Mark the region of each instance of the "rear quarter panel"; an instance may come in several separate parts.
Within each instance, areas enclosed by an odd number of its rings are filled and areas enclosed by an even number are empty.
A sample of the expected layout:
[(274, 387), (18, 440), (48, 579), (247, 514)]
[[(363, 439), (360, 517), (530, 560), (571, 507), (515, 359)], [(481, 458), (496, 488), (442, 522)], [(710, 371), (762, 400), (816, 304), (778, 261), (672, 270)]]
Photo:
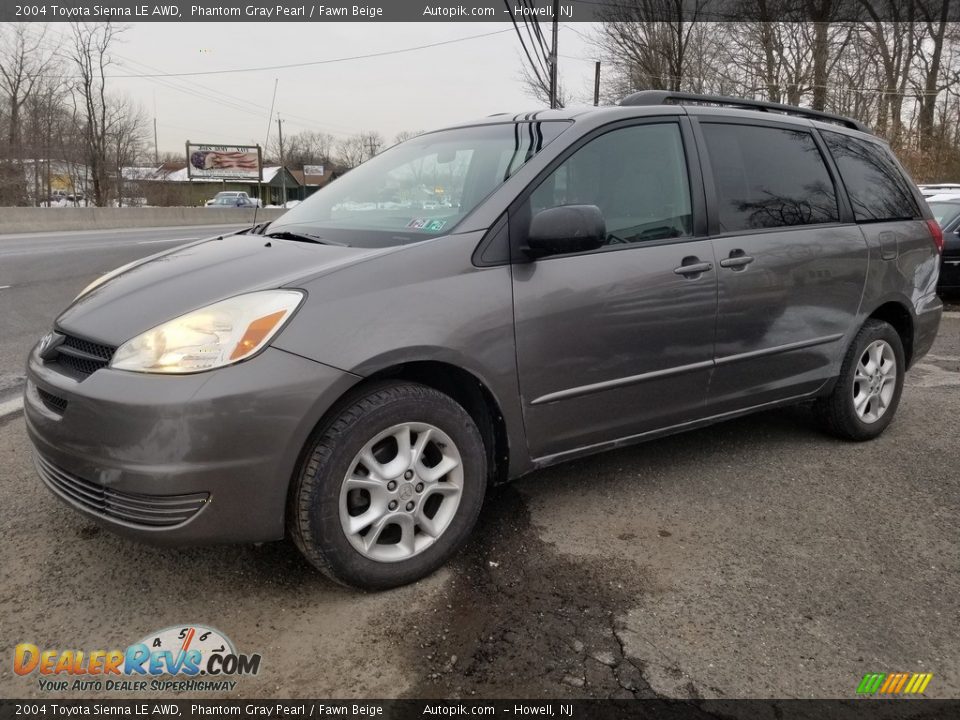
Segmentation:
[(925, 220), (904, 220), (860, 225), (868, 244), (870, 255), (869, 269), (861, 311), (861, 322), (882, 305), (889, 302), (899, 302), (911, 312), (914, 329), (912, 363), (929, 350), (938, 329), (942, 305), (935, 292), (939, 275), (940, 261)]

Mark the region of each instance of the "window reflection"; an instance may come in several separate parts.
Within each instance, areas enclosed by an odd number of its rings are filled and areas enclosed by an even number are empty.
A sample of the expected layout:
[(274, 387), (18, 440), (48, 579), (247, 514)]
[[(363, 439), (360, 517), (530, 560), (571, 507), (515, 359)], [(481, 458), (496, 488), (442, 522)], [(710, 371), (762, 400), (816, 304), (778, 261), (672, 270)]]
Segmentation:
[(839, 216), (835, 189), (818, 148), (810, 132), (755, 126), (704, 122), (703, 126), (717, 194), (720, 226), (722, 232), (839, 222)]

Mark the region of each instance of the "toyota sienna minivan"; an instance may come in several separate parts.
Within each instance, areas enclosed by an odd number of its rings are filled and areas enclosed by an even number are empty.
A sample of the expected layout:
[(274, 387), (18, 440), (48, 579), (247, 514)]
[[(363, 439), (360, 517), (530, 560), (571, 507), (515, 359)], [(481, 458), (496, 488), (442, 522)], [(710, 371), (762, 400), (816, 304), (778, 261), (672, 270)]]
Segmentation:
[(907, 369), (931, 348), (943, 308), (935, 293), (943, 236), (920, 194), (885, 144), (854, 120), (771, 103), (650, 91), (632, 95), (615, 107), (500, 115), (426, 134), (393, 147), (346, 174), (273, 222), (168, 250), (108, 273), (82, 291), (30, 353), (24, 410), (39, 476), (61, 500), (119, 533), (167, 544), (274, 541), (289, 536), (311, 564), (337, 581), (364, 589), (383, 589), (420, 579), (449, 559), (472, 531), (487, 487), (563, 461), (778, 406), (810, 400), (827, 431), (854, 442), (876, 438), (894, 418)]

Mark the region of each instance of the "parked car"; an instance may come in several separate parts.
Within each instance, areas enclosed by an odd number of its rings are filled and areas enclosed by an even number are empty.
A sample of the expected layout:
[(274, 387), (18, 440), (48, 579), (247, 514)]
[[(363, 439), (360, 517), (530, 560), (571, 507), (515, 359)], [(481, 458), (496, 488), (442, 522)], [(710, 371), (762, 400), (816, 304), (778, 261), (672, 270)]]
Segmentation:
[(248, 198), (236, 197), (222, 197), (218, 198), (215, 198), (205, 206), (209, 208), (250, 208), (257, 207)]
[(951, 191), (944, 191), (932, 196), (926, 196), (925, 199), (928, 204), (934, 202), (954, 200), (960, 198), (960, 190), (956, 191)]
[(942, 229), (944, 237), (944, 244), (938, 288), (942, 295), (954, 295), (960, 292), (960, 194), (956, 195), (939, 195), (927, 200), (932, 213)]
[[(341, 583), (374, 590), (409, 583), (437, 569), (464, 543), (477, 519), (487, 487), (563, 461), (783, 405), (810, 401), (827, 432), (854, 442), (877, 438), (894, 419), (907, 369), (932, 347), (943, 309), (936, 292), (942, 231), (887, 145), (848, 118), (769, 103), (651, 91), (629, 96), (617, 107), (501, 115), (418, 136), (375, 156), (256, 232), (199, 241), (120, 268), (93, 282), (60, 316), (30, 354), (24, 411), (40, 477), (60, 499), (119, 533), (162, 543), (261, 542), (289, 537), (315, 567)], [(414, 192), (418, 168), (438, 166), (455, 206), (356, 210), (371, 193), (406, 182), (397, 192)], [(749, 454), (763, 455), (762, 439), (754, 438)]]
[(937, 184), (923, 184), (918, 186), (922, 194), (926, 197), (931, 197), (945, 192), (954, 193), (960, 193), (960, 183), (941, 183)]
[(241, 207), (246, 208), (259, 207), (260, 203), (259, 199), (253, 199), (245, 192), (225, 191), (216, 194), (216, 196), (205, 203), (206, 207)]

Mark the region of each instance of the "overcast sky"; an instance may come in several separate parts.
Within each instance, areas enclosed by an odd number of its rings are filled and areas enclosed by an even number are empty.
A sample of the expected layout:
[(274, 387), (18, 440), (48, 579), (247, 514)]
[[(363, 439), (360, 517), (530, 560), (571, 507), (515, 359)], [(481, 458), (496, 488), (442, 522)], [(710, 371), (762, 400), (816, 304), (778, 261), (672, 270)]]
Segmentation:
[[(274, 83), (278, 79), (275, 110), (284, 120), (284, 134), (308, 129), (325, 131), (341, 136), (364, 130), (379, 130), (389, 142), (402, 130), (429, 129), (498, 112), (530, 110), (539, 105), (526, 94), (518, 75), (522, 50), (511, 25), (490, 23), (205, 23), (143, 23), (130, 25), (117, 46), (112, 74), (193, 72), (297, 63), (394, 50), (504, 30), (497, 35), (394, 55), (298, 68), (163, 79), (117, 78), (110, 81), (112, 89), (128, 94), (141, 104), (151, 118), (156, 110), (160, 151), (183, 151), (185, 142), (264, 144)], [(580, 36), (592, 30), (587, 23), (560, 27), (560, 81), (584, 102), (592, 102), (594, 49)], [(50, 30), (63, 33), (66, 27), (53, 25)], [(270, 134), (275, 138), (275, 121)]]

